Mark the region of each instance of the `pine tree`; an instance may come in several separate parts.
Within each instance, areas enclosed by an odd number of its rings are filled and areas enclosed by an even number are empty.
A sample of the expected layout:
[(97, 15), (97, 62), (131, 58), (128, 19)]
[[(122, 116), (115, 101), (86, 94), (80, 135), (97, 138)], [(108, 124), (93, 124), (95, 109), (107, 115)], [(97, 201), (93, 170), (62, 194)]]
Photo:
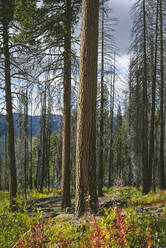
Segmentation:
[(3, 48), (4, 59), (5, 67), (5, 91), (6, 113), (7, 122), (8, 140), (8, 154), (9, 176), (9, 185), (10, 199), (11, 205), (14, 204), (14, 198), (16, 197), (17, 189), (16, 167), (15, 160), (15, 153), (14, 134), (13, 113), (12, 104), (11, 83), (11, 68), (10, 70), (11, 64), (10, 60), (9, 41), (9, 25), (12, 20), (13, 16), (13, 2), (8, 0), (2, 0), (1, 2), (0, 17), (0, 22), (2, 26)]
[(98, 0), (83, 0), (82, 5), (82, 23), (81, 42), (80, 63), (79, 86), (78, 113), (77, 118), (77, 131), (76, 154), (76, 197), (75, 201), (76, 207), (76, 214), (81, 215), (88, 211), (96, 212), (97, 208), (96, 180), (96, 107), (97, 85), (97, 67), (98, 33)]

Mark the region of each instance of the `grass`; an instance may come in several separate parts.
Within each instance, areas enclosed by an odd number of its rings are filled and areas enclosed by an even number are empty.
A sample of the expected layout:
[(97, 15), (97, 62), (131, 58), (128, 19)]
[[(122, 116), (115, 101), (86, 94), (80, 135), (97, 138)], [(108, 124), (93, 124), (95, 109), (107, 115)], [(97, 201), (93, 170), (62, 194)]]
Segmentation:
[(119, 188), (118, 193), (116, 187), (112, 187), (104, 192), (111, 195), (115, 195), (115, 199), (121, 201), (126, 201), (127, 205), (131, 207), (132, 205), (134, 209), (135, 208), (142, 206), (152, 205), (161, 204), (165, 204), (166, 202), (166, 190), (162, 190), (162, 191), (158, 189), (156, 193), (150, 192), (150, 193), (146, 195), (142, 195), (142, 193), (141, 189), (139, 190), (133, 187), (126, 186), (124, 187)]
[(35, 224), (38, 223), (41, 216), (39, 211), (32, 213), (32, 214), (31, 218), (25, 208), (23, 212), (19, 211), (13, 213), (10, 209), (8, 200), (4, 200), (1, 204), (0, 209), (0, 247), (5, 248), (13, 247), (13, 245), (20, 237), (22, 235), (32, 228), (31, 227)]
[[(36, 190), (38, 189), (29, 190), (28, 188), (27, 193), (27, 200), (42, 199), (40, 198), (54, 197), (61, 194), (61, 190), (59, 189), (50, 189), (48, 192), (48, 189), (44, 189), (42, 193), (38, 191)], [(1, 189), (0, 194), (0, 202), (4, 201), (5, 200), (9, 200), (9, 192), (7, 191), (2, 191)], [(17, 197), (18, 201), (22, 202), (25, 198), (24, 194), (20, 189), (20, 187), (18, 187), (19, 188), (18, 190)]]
[(59, 189), (50, 189), (48, 192), (48, 189), (43, 189), (43, 193), (40, 192), (35, 189), (31, 190), (32, 191), (28, 190), (27, 193), (27, 200), (39, 199), (49, 197), (54, 197), (61, 194), (61, 190)]
[[(123, 208), (113, 209), (114, 208), (105, 209), (105, 215), (101, 217), (86, 214), (81, 220), (71, 220), (60, 218), (50, 218), (46, 221), (42, 221), (42, 213), (38, 210), (31, 215), (30, 217), (25, 207), (24, 212), (10, 212), (9, 203), (6, 199), (0, 206), (0, 247), (5, 248), (14, 247), (12, 248), (50, 247), (93, 248), (107, 247), (120, 248), (157, 248), (166, 246), (166, 207), (161, 215), (157, 217), (153, 216), (149, 213), (144, 213), (140, 215), (136, 214), (136, 209), (140, 207), (143, 208), (149, 205), (156, 205), (166, 203), (166, 192), (158, 190), (156, 194), (150, 193), (146, 196), (142, 196), (141, 191), (131, 187), (122, 187), (118, 189), (113, 187), (105, 192), (110, 195), (110, 199), (113, 195), (118, 201), (126, 201), (127, 205)], [(34, 191), (28, 193), (28, 199), (33, 199), (50, 196), (54, 196), (60, 193), (58, 189), (48, 193), (46, 189), (43, 194), (42, 194), (34, 190)], [(125, 216), (121, 215), (125, 212)]]

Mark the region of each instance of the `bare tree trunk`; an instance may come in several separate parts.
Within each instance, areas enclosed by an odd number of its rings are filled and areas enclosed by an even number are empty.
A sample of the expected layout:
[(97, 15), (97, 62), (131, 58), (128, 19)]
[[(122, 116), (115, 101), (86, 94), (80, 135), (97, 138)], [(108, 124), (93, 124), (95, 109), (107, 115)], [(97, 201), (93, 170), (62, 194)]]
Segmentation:
[(103, 92), (104, 90), (104, 1), (102, 1), (102, 36), (102, 40), (101, 63), (101, 88), (100, 107), (100, 142), (99, 159), (99, 163), (98, 180), (98, 194), (99, 196), (103, 196), (103, 190), (102, 192), (103, 184), (104, 171), (103, 156), (103, 120), (104, 102)]
[(14, 198), (16, 197), (17, 189), (16, 169), (15, 158), (15, 153), (14, 134), (13, 114), (12, 107), (12, 103), (11, 88), (11, 84), (10, 65), (10, 58), (9, 47), (8, 42), (9, 44), (8, 25), (4, 20), (3, 27), (3, 46), (4, 50), (5, 66), (5, 91), (6, 111), (7, 124), (8, 138), (8, 155), (9, 175), (9, 184), (10, 200), (11, 206), (14, 202)]
[(113, 74), (113, 79), (111, 76), (111, 91), (110, 108), (110, 147), (109, 164), (109, 186), (110, 188), (113, 184), (113, 163), (114, 159), (113, 148), (113, 138), (114, 140), (113, 133), (113, 128), (114, 112), (114, 101), (115, 85), (115, 54), (114, 52), (114, 57)]
[(47, 121), (47, 138), (46, 153), (46, 160), (47, 176), (47, 183), (48, 193), (50, 189), (50, 162), (49, 164), (50, 160), (50, 144), (51, 128), (51, 119), (52, 121), (51, 114), (51, 102), (50, 97), (51, 99), (50, 92), (49, 90), (48, 106)]
[(70, 194), (70, 133), (71, 133), (70, 129), (70, 125), (71, 103), (71, 0), (66, 0), (65, 3), (66, 3), (65, 18), (65, 24), (66, 30), (65, 39), (64, 50), (65, 48), (64, 55), (64, 90), (63, 101), (64, 99), (63, 108), (63, 133), (62, 138), (63, 136), (62, 149), (62, 208), (65, 208), (70, 206), (71, 205)]
[(146, 194), (149, 192), (149, 179), (148, 156), (148, 125), (147, 110), (148, 106), (147, 89), (147, 50), (146, 45), (147, 47), (146, 34), (146, 7), (145, 0), (143, 0), (143, 28), (144, 32), (143, 43), (143, 83), (143, 100), (142, 115), (143, 119), (142, 126), (142, 151), (143, 175), (143, 193)]
[(42, 127), (41, 131), (42, 129), (42, 135), (41, 133), (42, 139), (42, 155), (41, 153), (42, 157), (42, 162), (41, 175), (40, 192), (43, 192), (44, 182), (44, 181), (46, 177), (46, 173), (45, 175), (46, 169), (45, 171), (46, 167), (46, 86), (45, 84), (45, 89), (43, 98), (42, 113)]
[[(151, 121), (150, 138), (149, 156), (149, 192), (152, 185), (152, 174), (154, 163), (154, 129), (155, 119), (155, 115), (156, 103), (155, 105), (156, 97), (156, 78), (157, 60), (157, 50), (158, 32), (158, 2), (160, 1), (157, 1), (156, 16), (156, 20), (155, 37), (155, 46), (154, 63), (152, 60), (152, 67), (153, 69), (152, 74), (153, 72), (152, 81), (152, 98), (151, 115)], [(153, 50), (152, 48), (152, 52), (153, 54)]]
[[(133, 85), (132, 87), (131, 69), (131, 62), (130, 60), (129, 76), (129, 101), (128, 118), (128, 122), (129, 132), (128, 130), (129, 139), (131, 139), (131, 135), (132, 121), (132, 89)], [(129, 154), (128, 159), (128, 166), (129, 170), (128, 181), (128, 185), (131, 186), (132, 186), (133, 181), (132, 166), (131, 153), (132, 151), (131, 146), (130, 144), (128, 151)]]
[(26, 92), (24, 98), (24, 191), (25, 199), (27, 199), (27, 177), (28, 161), (28, 91), (26, 88)]
[(42, 164), (41, 158), (42, 154), (41, 156), (42, 152), (41, 151), (42, 147), (41, 146), (42, 142), (41, 131), (40, 129), (39, 136), (39, 142), (37, 150), (37, 165), (35, 179), (34, 185), (35, 183), (35, 187), (38, 191), (40, 189), (41, 179), (41, 162)]
[(61, 171), (62, 159), (62, 135), (61, 130), (58, 134), (57, 147), (57, 164), (56, 169), (57, 185), (59, 189), (60, 184), (62, 180), (61, 181), (62, 175)]
[(153, 191), (155, 194), (156, 190), (156, 182), (157, 174), (156, 176), (158, 169), (159, 165), (158, 160), (159, 160), (158, 156), (159, 152), (158, 153), (159, 149), (159, 129), (160, 131), (159, 124), (159, 115), (157, 115), (157, 117), (155, 119), (155, 134), (154, 132), (155, 140), (155, 147), (154, 151), (155, 149), (154, 165), (152, 169), (152, 181)]
[(50, 130), (47, 130), (47, 140), (46, 145), (47, 143), (46, 150), (46, 161), (47, 175), (47, 187), (49, 193), (50, 187), (50, 170), (49, 166), (50, 152)]
[(33, 157), (32, 142), (32, 98), (31, 100), (31, 115), (30, 130), (31, 130), (30, 137), (30, 148), (31, 150), (30, 155), (31, 153), (30, 158), (30, 169), (29, 182), (29, 186), (32, 191), (33, 185), (32, 173), (33, 163)]
[[(43, 113), (42, 113), (40, 118), (40, 122), (39, 137), (39, 141), (37, 151), (37, 165), (35, 179), (35, 188), (40, 191), (41, 183), (41, 173), (42, 167), (41, 169), (42, 165), (42, 155), (43, 149), (42, 151), (43, 143), (43, 122), (42, 124), (43, 120), (42, 121), (43, 117)], [(43, 99), (41, 95), (41, 101), (40, 99), (41, 104), (42, 112), (43, 110)]]
[(163, 42), (163, 11), (162, 0), (160, 0), (160, 81), (161, 79), (160, 84), (160, 174), (159, 172), (160, 177), (159, 184), (161, 189), (164, 189), (165, 187), (165, 179), (164, 162), (164, 112), (163, 108), (164, 96), (164, 60), (163, 55), (164, 51)]
[(2, 173), (1, 164), (2, 164), (0, 160), (0, 190), (2, 190), (2, 176), (1, 178)]
[(122, 162), (121, 158), (122, 154), (122, 137), (121, 133), (122, 125), (122, 119), (121, 108), (119, 104), (117, 112), (117, 135), (116, 133), (117, 137), (117, 174), (118, 178), (121, 178), (122, 172)]
[(77, 119), (77, 130), (76, 153), (76, 200), (75, 198), (76, 214), (81, 215), (88, 211), (96, 212), (97, 208), (96, 180), (96, 108), (97, 86), (97, 65), (98, 43), (98, 10), (99, 0), (82, 0), (82, 23), (81, 42), (80, 63), (79, 86), (78, 112)]

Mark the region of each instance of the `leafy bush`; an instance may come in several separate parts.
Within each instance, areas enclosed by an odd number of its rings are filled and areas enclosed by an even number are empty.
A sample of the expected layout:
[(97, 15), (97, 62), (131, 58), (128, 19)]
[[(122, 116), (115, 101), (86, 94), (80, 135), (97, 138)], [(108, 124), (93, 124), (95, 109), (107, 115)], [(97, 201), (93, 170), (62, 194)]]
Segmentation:
[(6, 201), (2, 203), (0, 209), (0, 247), (5, 248), (9, 248), (14, 242), (20, 238), (20, 236), (26, 232), (31, 229), (31, 226), (39, 221), (40, 217), (40, 213), (39, 211), (35, 213), (30, 217), (27, 212), (25, 208), (23, 211), (24, 212), (17, 211), (19, 212), (13, 212), (10, 210), (9, 203), (10, 202)]
[(140, 191), (133, 187), (125, 186), (126, 187), (121, 187), (119, 190), (119, 199), (121, 200), (125, 200), (132, 199), (132, 200), (136, 199), (141, 196), (141, 191)]
[(105, 235), (105, 239), (107, 244), (110, 245), (107, 247), (122, 247), (122, 248), (126, 247), (127, 243), (127, 236), (131, 231), (132, 233), (132, 225), (127, 223), (126, 218), (121, 216), (121, 209), (115, 208), (117, 209), (113, 209), (105, 210), (106, 215), (105, 216), (101, 218), (101, 226)]
[[(98, 248), (103, 247), (107, 248), (111, 247), (116, 248), (125, 248), (162, 247), (166, 244), (166, 228), (165, 217), (158, 219), (149, 215), (137, 216), (128, 212), (127, 216), (122, 217), (122, 209), (110, 209), (105, 211), (105, 216), (101, 218), (98, 218), (94, 216), (90, 216), (85, 218), (84, 223), (76, 224), (70, 221), (66, 221), (63, 219), (50, 219), (45, 223), (41, 222), (35, 223), (29, 223), (30, 225), (26, 228), (21, 227), (21, 231), (18, 233), (17, 238), (20, 234), (19, 241), (16, 242), (17, 248), (44, 247), (56, 247), (55, 244), (59, 247), (84, 248), (86, 247), (91, 248)], [(6, 245), (5, 247), (11, 247)]]
[[(73, 219), (69, 221), (68, 219), (62, 218), (47, 219), (46, 221), (42, 221), (40, 211), (35, 212), (34, 211), (30, 217), (25, 206), (23, 211), (11, 212), (7, 201), (1, 204), (0, 213), (0, 247), (5, 248), (18, 248), (57, 247), (64, 248), (68, 247), (75, 248), (98, 248), (102, 247), (109, 248), (150, 248), (165, 247), (166, 243), (166, 207), (164, 208), (164, 212), (158, 217), (153, 216), (149, 213), (136, 214), (136, 208), (141, 205), (146, 205), (151, 202), (160, 203), (165, 201), (165, 191), (163, 194), (153, 194), (151, 193), (146, 196), (142, 196), (140, 191), (129, 187), (123, 187), (115, 190), (115, 196), (119, 199), (126, 199), (129, 205), (123, 209), (117, 208), (105, 209), (105, 215), (102, 217), (93, 216), (88, 214), (81, 219)], [(112, 187), (110, 192), (114, 192), (114, 187)], [(19, 201), (17, 201), (17, 208), (19, 208)]]
[(150, 214), (145, 214), (141, 216), (132, 216), (128, 217), (128, 223), (132, 223), (134, 231), (129, 234), (128, 239), (131, 248), (147, 247), (147, 246), (156, 248), (159, 247), (163, 247), (166, 243), (166, 227), (165, 216), (159, 218), (155, 217)]

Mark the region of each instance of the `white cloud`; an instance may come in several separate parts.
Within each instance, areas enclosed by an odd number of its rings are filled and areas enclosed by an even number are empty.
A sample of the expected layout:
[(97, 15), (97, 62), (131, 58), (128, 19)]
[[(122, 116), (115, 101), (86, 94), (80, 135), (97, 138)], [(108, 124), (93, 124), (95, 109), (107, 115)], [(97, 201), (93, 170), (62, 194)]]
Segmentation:
[(128, 71), (129, 65), (130, 56), (129, 54), (125, 54), (117, 58), (117, 64), (116, 66), (120, 72), (120, 74), (125, 75), (125, 76), (128, 75)]
[(129, 55), (125, 54), (120, 57), (117, 58), (116, 65), (116, 71), (117, 77), (116, 75), (115, 90), (115, 102), (116, 104), (120, 104), (122, 108), (124, 107), (124, 103), (126, 99), (126, 95), (128, 91), (128, 81), (129, 75), (128, 77), (129, 60)]

